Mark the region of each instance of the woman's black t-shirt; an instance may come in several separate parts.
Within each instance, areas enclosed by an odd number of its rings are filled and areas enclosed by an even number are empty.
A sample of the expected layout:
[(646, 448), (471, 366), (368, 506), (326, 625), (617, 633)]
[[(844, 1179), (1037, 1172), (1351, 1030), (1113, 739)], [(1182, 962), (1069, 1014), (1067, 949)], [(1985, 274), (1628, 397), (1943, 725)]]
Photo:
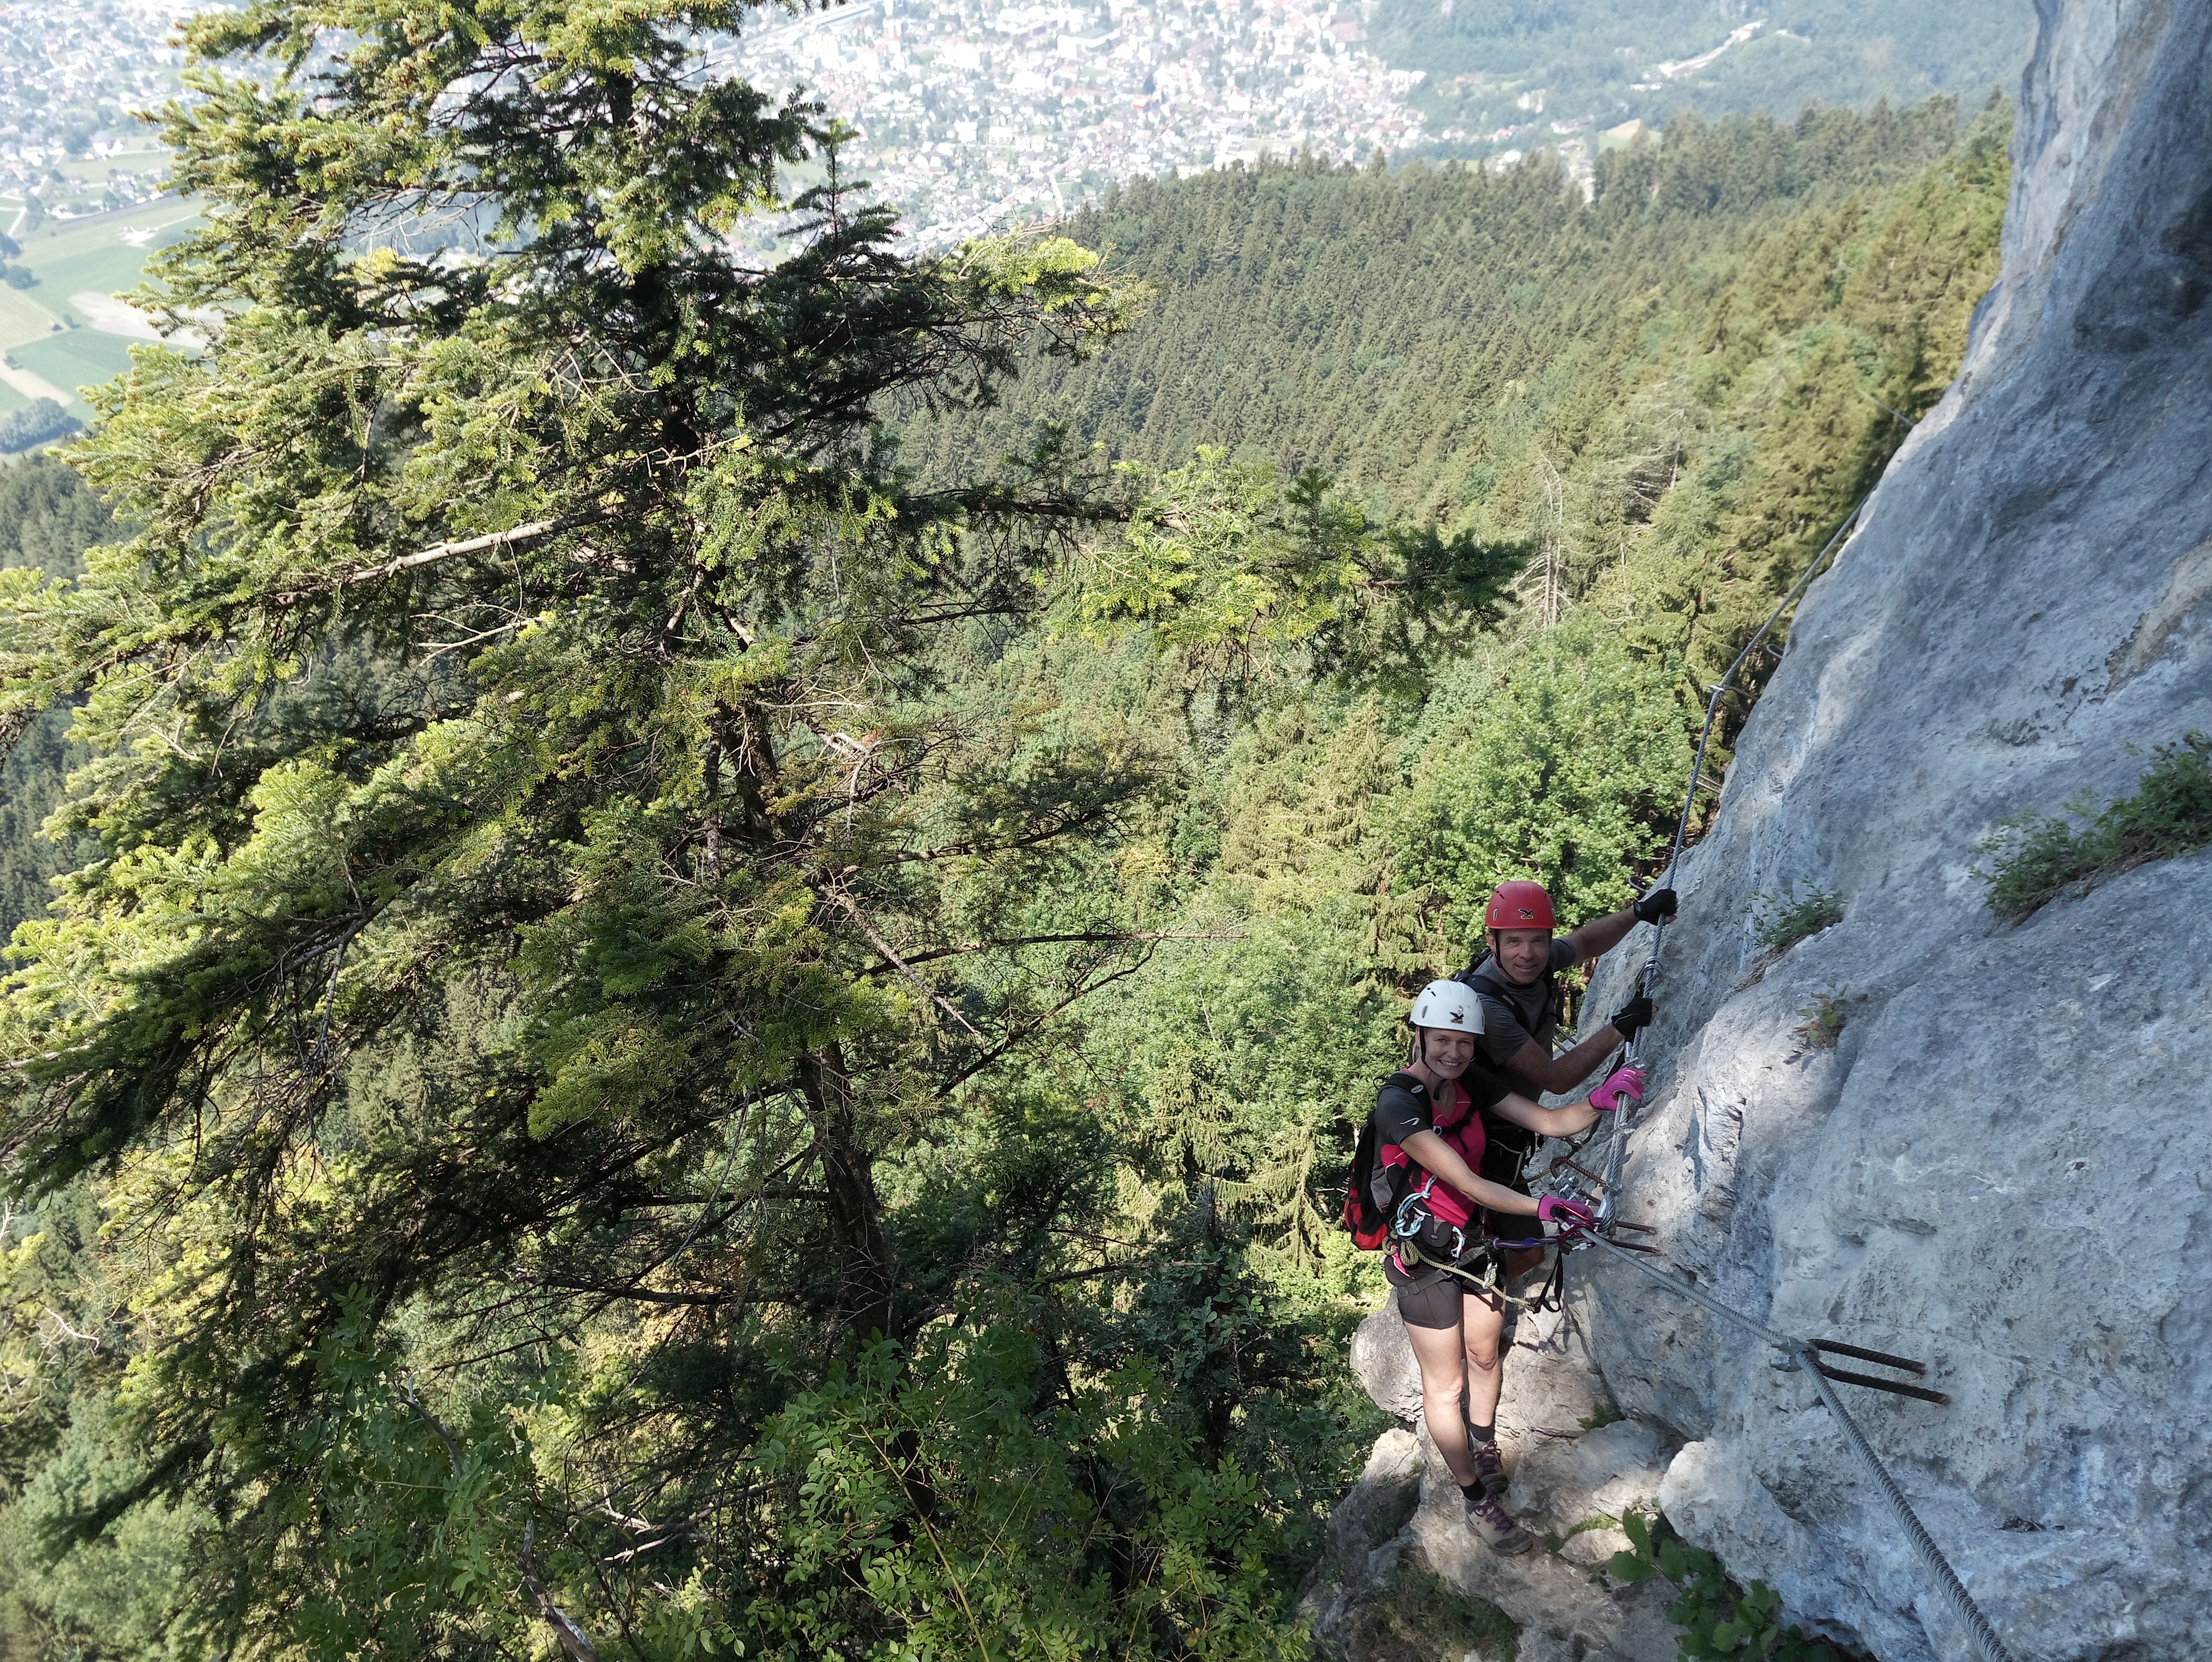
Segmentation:
[[(1407, 1138), (1419, 1132), (1436, 1129), (1435, 1099), (1431, 1091), (1412, 1089), (1395, 1078), (1379, 1090), (1375, 1108), (1379, 1143), (1402, 1146)], [(1486, 1069), (1472, 1067), (1457, 1082), (1446, 1082), (1465, 1095), (1475, 1112), (1492, 1107), (1513, 1089), (1503, 1077)], [(1456, 1106), (1457, 1095), (1448, 1100)]]
[[(1413, 1136), (1436, 1129), (1436, 1101), (1431, 1091), (1413, 1089), (1395, 1077), (1379, 1090), (1375, 1112), (1378, 1143), (1401, 1147)], [(1469, 1112), (1481, 1112), (1510, 1094), (1510, 1087), (1504, 1079), (1485, 1069), (1472, 1068), (1456, 1082), (1447, 1082), (1447, 1087), (1467, 1095)], [(1397, 1287), (1431, 1278), (1438, 1272), (1428, 1270), (1409, 1273), (1400, 1266), (1394, 1254), (1386, 1253), (1383, 1265), (1386, 1279)], [(1446, 1116), (1455, 1127), (1461, 1122), (1451, 1116), (1460, 1102), (1456, 1095), (1447, 1099)], [(1480, 1207), (1474, 1209), (1478, 1222), (1486, 1214)]]

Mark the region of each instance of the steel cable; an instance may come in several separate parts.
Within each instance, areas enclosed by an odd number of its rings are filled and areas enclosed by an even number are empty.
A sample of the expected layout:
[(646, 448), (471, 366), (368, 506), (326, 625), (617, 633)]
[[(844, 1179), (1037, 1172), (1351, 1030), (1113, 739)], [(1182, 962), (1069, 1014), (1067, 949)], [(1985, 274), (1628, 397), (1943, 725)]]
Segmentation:
[(1785, 1355), (1791, 1364), (1810, 1373), (1823, 1400), (1934, 1580), (1936, 1589), (1966, 1627), (1976, 1656), (1983, 1662), (2015, 1662), (2014, 1658), (1971, 1596), (1844, 1406), (1808, 1342), (1784, 1336), (1681, 1279), (1657, 1269), (1601, 1235), (1587, 1234), (1577, 1243), (1595, 1246), (1633, 1265), (1642, 1274), (1728, 1320)]
[(1973, 1650), (1982, 1662), (2014, 1662), (2013, 1657), (1961, 1582), (1844, 1405), (1834, 1386), (1816, 1365), (1808, 1369), (1818, 1390), (1848, 1442), (1887, 1501), (1934, 1580), (1936, 1590), (1965, 1625)]
[[(1863, 496), (1735, 657), (1718, 682), (1711, 688), (1690, 777), (1662, 881), (1671, 881), (1680, 859), (1720, 706), (1741, 670), (1856, 526), (1873, 492)], [(1625, 1160), (1630, 1115), (1617, 1114), (1608, 1144), (1599, 1204), (1599, 1222), (1609, 1223)], [(1656, 976), (1664, 945), (1665, 920), (1655, 921), (1651, 949), (1637, 981), (1638, 992), (1647, 994)], [(1642, 1042), (1650, 1028), (1640, 1028), (1627, 1045), (1624, 1061), (1632, 1066), (1640, 1063)]]

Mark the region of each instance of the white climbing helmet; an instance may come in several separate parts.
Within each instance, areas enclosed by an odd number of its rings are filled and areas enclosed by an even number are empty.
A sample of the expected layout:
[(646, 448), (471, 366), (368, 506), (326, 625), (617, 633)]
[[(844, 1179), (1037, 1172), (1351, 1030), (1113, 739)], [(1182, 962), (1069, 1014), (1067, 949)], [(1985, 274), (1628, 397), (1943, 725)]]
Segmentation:
[(1448, 980), (1434, 980), (1423, 988), (1414, 1002), (1408, 1020), (1410, 1026), (1480, 1034), (1485, 1029), (1480, 1004), (1474, 992), (1462, 983)]

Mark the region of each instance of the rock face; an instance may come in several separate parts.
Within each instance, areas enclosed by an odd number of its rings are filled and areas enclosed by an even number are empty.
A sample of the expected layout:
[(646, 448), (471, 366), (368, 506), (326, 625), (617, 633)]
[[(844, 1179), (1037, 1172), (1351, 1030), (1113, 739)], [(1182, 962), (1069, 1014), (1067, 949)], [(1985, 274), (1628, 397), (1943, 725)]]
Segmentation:
[[(2021, 1657), (2057, 1662), (2212, 1655), (2212, 1227), (2205, 1137), (2212, 1059), (2212, 854), (2151, 863), (2007, 925), (1985, 909), (1975, 846), (2009, 814), (2130, 793), (2156, 746), (2212, 726), (2212, 6), (2168, 0), (2045, 0), (2021, 113), (2002, 282), (1983, 306), (1962, 376), (1891, 467), (1860, 531), (1802, 604), (1786, 658), (1742, 736), (1712, 828), (1678, 874), (1685, 905), (1656, 986), (1656, 1091), (1632, 1153), (1624, 1216), (1656, 1223), (1670, 1262), (1771, 1327), (1927, 1358), (1948, 1410), (1844, 1388), (1869, 1437), (1987, 1614)], [(1617, 1403), (1674, 1446), (1661, 1501), (1684, 1534), (1782, 1591), (1794, 1617), (1893, 1662), (1967, 1655), (1964, 1640), (1802, 1375), (1774, 1371), (1760, 1347), (1619, 1265), (1576, 1259), (1596, 1361)], [(1743, 986), (1756, 955), (1745, 903), (1793, 883), (1834, 891), (1844, 916)], [(1592, 1008), (1621, 993), (1649, 944), (1642, 930), (1603, 966)], [(1797, 1031), (1822, 993), (1844, 1012), (1840, 1042), (1821, 1049)]]

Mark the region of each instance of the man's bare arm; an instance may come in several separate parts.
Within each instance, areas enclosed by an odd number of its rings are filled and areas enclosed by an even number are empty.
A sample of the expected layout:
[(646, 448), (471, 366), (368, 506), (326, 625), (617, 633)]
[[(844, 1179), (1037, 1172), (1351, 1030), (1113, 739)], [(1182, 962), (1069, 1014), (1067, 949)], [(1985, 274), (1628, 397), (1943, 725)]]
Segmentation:
[(1582, 924), (1565, 938), (1576, 953), (1576, 964), (1592, 961), (1624, 939), (1638, 921), (1633, 906)]
[(1677, 911), (1677, 895), (1672, 888), (1662, 886), (1652, 890), (1639, 901), (1612, 914), (1582, 924), (1565, 938), (1576, 954), (1576, 963), (1590, 962), (1621, 941), (1638, 922), (1672, 921)]
[(1508, 1061), (1505, 1066), (1554, 1095), (1568, 1092), (1594, 1072), (1623, 1037), (1607, 1023), (1555, 1058), (1531, 1038)]

